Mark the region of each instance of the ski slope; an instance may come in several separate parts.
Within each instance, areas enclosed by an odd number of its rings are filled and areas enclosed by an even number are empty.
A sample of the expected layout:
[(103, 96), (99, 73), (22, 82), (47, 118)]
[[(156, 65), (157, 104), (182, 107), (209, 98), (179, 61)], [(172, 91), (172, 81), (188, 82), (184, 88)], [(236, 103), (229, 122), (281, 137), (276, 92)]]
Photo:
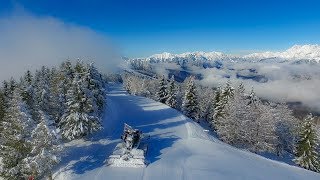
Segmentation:
[[(54, 179), (61, 180), (66, 179), (89, 180), (101, 180), (110, 179), (133, 180), (137, 179), (152, 180), (200, 180), (213, 179), (217, 180), (232, 179), (268, 180), (273, 179), (286, 180), (320, 180), (320, 174), (309, 171), (283, 163), (271, 160), (252, 153), (234, 148), (218, 140), (209, 134), (201, 127), (196, 123), (188, 119), (179, 112), (167, 106), (149, 99), (142, 97), (128, 95), (119, 85), (110, 85), (107, 97), (107, 115), (104, 121), (104, 130), (85, 140), (80, 140), (69, 142), (66, 146), (68, 150), (64, 157), (62, 162), (54, 175)], [(120, 140), (124, 121), (150, 135), (149, 144), (149, 151), (146, 157), (150, 164), (145, 168), (118, 168), (105, 166), (104, 161), (112, 152), (113, 149)]]

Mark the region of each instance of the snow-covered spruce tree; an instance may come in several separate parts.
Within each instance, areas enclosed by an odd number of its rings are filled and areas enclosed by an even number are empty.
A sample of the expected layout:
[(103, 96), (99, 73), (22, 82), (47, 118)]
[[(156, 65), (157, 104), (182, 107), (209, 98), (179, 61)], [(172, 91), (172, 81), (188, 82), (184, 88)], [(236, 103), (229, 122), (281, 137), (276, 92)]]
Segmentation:
[(6, 107), (10, 106), (9, 105), (9, 101), (12, 99), (14, 91), (17, 87), (17, 83), (16, 82), (12, 77), (8, 83), (8, 81), (4, 81), (3, 84), (3, 91), (4, 99)]
[(56, 132), (50, 126), (50, 118), (43, 112), (39, 112), (41, 118), (40, 122), (32, 132), (31, 137), (32, 137), (31, 144), (31, 151), (29, 157), (24, 159), (23, 163), (24, 165), (24, 171), (29, 172), (35, 177), (42, 178), (46, 175), (48, 179), (52, 179), (52, 169), (59, 161), (59, 154), (62, 150), (62, 147), (59, 142)]
[(75, 74), (76, 73), (78, 73), (81, 77), (82, 74), (86, 72), (86, 67), (83, 61), (79, 59), (77, 59), (77, 61), (74, 67)]
[(57, 124), (59, 124), (60, 121), (62, 116), (63, 115), (66, 108), (67, 94), (68, 91), (72, 84), (72, 83), (74, 76), (74, 69), (70, 60), (67, 60), (60, 65), (59, 71), (57, 75), (58, 82), (57, 83), (57, 91), (56, 98), (57, 96), (57, 101), (55, 101), (55, 104), (58, 105), (57, 114), (59, 116), (56, 120), (55, 118)]
[(131, 94), (131, 75), (130, 77), (129, 73), (124, 73), (126, 74), (122, 75), (124, 89), (130, 94)]
[(214, 91), (213, 106), (213, 117), (211, 123), (212, 126), (214, 127), (217, 122), (215, 120), (219, 118), (219, 117), (223, 117), (224, 112), (223, 111), (223, 107), (221, 106), (222, 104), (220, 103), (221, 97), (221, 88), (220, 86)]
[(171, 107), (174, 108), (178, 107), (177, 106), (177, 103), (176, 90), (177, 92), (174, 78), (174, 76), (172, 76), (168, 85), (167, 95), (166, 104)]
[(9, 83), (7, 81), (3, 81), (2, 88), (3, 98), (4, 100), (4, 104), (7, 108), (8, 104), (8, 100), (11, 98), (9, 96), (10, 92), (9, 87)]
[(300, 138), (297, 143), (295, 156), (294, 162), (298, 165), (306, 169), (311, 170), (316, 172), (320, 172), (320, 167), (319, 152), (317, 152), (318, 141), (314, 123), (314, 118), (310, 113), (304, 120), (301, 130), (300, 134)]
[(248, 97), (247, 96), (248, 100), (248, 103), (246, 104), (254, 106), (255, 103), (259, 101), (259, 99), (256, 95), (254, 91), (253, 86), (251, 90), (251, 91)]
[(223, 89), (221, 94), (222, 98), (225, 98), (227, 100), (233, 97), (235, 89), (231, 86), (231, 82), (228, 80), (226, 83), (225, 87)]
[(49, 86), (50, 88), (49, 82), (50, 84), (50, 79), (49, 75), (50, 71), (48, 68), (43, 66), (40, 71), (37, 71), (35, 75), (35, 98), (39, 109), (43, 111), (49, 115), (51, 107), (50, 109), (51, 93)]
[(39, 108), (35, 100), (35, 95), (34, 90), (35, 92), (34, 86), (34, 82), (33, 77), (29, 69), (21, 79), (20, 86), (22, 98), (23, 100), (26, 104), (29, 110), (33, 120), (36, 120), (40, 118), (38, 118), (37, 109)]
[(74, 77), (74, 69), (71, 62), (68, 60), (64, 62), (60, 65), (60, 77), (61, 81), (59, 85), (59, 91), (62, 95), (66, 96), (68, 90), (72, 83), (72, 81)]
[(228, 79), (225, 86), (221, 91), (220, 88), (218, 88), (215, 94), (214, 101), (214, 110), (213, 121), (212, 123), (214, 128), (217, 129), (219, 125), (221, 119), (224, 118), (226, 112), (225, 111), (225, 107), (229, 100), (233, 98), (234, 94), (234, 89), (231, 85), (231, 83)]
[(22, 99), (20, 90), (17, 88), (14, 92), (12, 97), (9, 102), (9, 108), (1, 125), (4, 129), (0, 132), (3, 139), (0, 149), (0, 157), (1, 155), (3, 165), (1, 171), (1, 175), (7, 179), (23, 179), (30, 172), (24, 172), (23, 169), (24, 167), (22, 161), (27, 157), (31, 150), (30, 141), (30, 133), (34, 125), (34, 123), (31, 117), (30, 113)]
[[(2, 91), (0, 89), (0, 124), (3, 120), (5, 115), (5, 108), (6, 110), (5, 106), (4, 95)], [(1, 132), (1, 128), (0, 130)]]
[(98, 115), (101, 115), (104, 109), (106, 103), (105, 100), (105, 95), (104, 82), (102, 76), (98, 71), (92, 62), (91, 64), (88, 64), (85, 70), (85, 79), (88, 83), (88, 88), (93, 94), (97, 107), (97, 111)]
[(163, 75), (159, 80), (159, 84), (158, 91), (156, 95), (157, 95), (157, 100), (162, 103), (165, 103), (167, 99), (167, 92), (166, 81)]
[(197, 100), (196, 87), (194, 81), (194, 77), (190, 77), (192, 78), (189, 78), (186, 90), (183, 98), (182, 107), (182, 112), (188, 117), (198, 122), (199, 122), (198, 116), (199, 114), (198, 104)]
[(245, 88), (242, 82), (241, 82), (236, 90), (237, 91), (239, 92), (237, 93), (244, 94), (245, 92)]
[(62, 85), (62, 82), (65, 77), (63, 77), (60, 71), (54, 67), (50, 70), (49, 81), (49, 87), (51, 96), (50, 99), (50, 113), (51, 119), (52, 119), (54, 124), (56, 125), (59, 123), (60, 119), (62, 116), (65, 108), (64, 107), (65, 100), (63, 97), (64, 95), (60, 85)]
[[(0, 89), (0, 145), (0, 147), (3, 142), (3, 137), (4, 139), (3, 135), (5, 135), (1, 133), (2, 132), (4, 127), (2, 125), (4, 120), (5, 114), (7, 108), (5, 106), (4, 96), (2, 91)], [(1, 161), (0, 163), (1, 165)], [(1, 170), (1, 166), (0, 168)]]
[(88, 88), (87, 82), (82, 78), (81, 79), (77, 73), (67, 94), (66, 111), (62, 117), (59, 126), (62, 132), (62, 136), (66, 139), (71, 140), (85, 136), (94, 132), (94, 131), (100, 130), (101, 126), (99, 117), (95, 114), (97, 106), (96, 106), (92, 92)]

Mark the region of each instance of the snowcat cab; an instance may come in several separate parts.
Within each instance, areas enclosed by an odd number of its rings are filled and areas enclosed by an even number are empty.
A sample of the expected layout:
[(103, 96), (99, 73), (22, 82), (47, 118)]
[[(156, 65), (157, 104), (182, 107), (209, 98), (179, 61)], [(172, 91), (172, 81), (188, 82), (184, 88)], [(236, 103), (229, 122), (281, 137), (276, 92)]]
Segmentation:
[(133, 128), (127, 124), (125, 122), (123, 133), (121, 137), (122, 141), (121, 143), (117, 144), (113, 152), (109, 157), (107, 160), (107, 164), (108, 166), (119, 167), (144, 167), (146, 166), (145, 157), (146, 154), (148, 149), (147, 145), (145, 143), (141, 143), (143, 139), (143, 136), (142, 131)]
[(141, 139), (142, 133), (140, 130), (136, 129), (134, 129), (130, 126), (126, 124), (124, 124), (124, 131), (122, 136), (121, 137), (121, 138), (124, 142), (128, 150), (132, 150), (133, 148), (138, 146)]

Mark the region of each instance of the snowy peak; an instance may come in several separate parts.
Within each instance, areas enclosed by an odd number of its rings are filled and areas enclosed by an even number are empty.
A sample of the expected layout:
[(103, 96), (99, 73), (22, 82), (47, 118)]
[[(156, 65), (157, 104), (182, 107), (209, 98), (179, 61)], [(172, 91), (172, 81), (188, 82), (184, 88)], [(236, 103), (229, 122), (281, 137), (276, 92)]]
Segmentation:
[(316, 62), (320, 62), (320, 46), (318, 45), (294, 45), (294, 46), (290, 48), (285, 51), (281, 52), (270, 52), (270, 51), (259, 53), (253, 53), (245, 56), (242, 58), (249, 59), (262, 59), (275, 58), (289, 60), (315, 60)]
[(167, 52), (166, 52), (159, 54), (155, 54), (149, 57), (149, 58), (160, 59), (162, 60), (167, 59), (172, 59), (176, 56), (175, 55)]
[(173, 54), (166, 52), (160, 54), (156, 54), (149, 57), (150, 58), (145, 58), (148, 60), (152, 60), (163, 61), (177, 59), (191, 59), (196, 60), (200, 59), (205, 60), (217, 60), (228, 59), (235, 58), (230, 55), (225, 54), (221, 52), (207, 52), (197, 51), (195, 52), (189, 52), (178, 54)]

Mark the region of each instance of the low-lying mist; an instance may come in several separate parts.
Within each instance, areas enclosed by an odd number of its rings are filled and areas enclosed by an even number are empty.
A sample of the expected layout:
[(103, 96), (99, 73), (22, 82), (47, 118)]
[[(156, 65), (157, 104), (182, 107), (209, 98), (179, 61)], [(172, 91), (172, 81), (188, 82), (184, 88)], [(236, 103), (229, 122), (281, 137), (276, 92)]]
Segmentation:
[(242, 62), (232, 63), (224, 62), (223, 68), (206, 68), (195, 66), (189, 66), (183, 69), (175, 63), (167, 63), (153, 64), (152, 67), (153, 71), (159, 75), (165, 74), (168, 78), (170, 70), (186, 71), (200, 77), (199, 83), (204, 86), (211, 87), (225, 86), (226, 81), (230, 80), (234, 87), (238, 86), (242, 82), (245, 86), (248, 93), (254, 88), (254, 90), (259, 97), (277, 102), (300, 102), (305, 106), (309, 107), (311, 111), (315, 111), (320, 112), (320, 63), (316, 64), (295, 64), (290, 62), (282, 63), (262, 63)]
[(108, 39), (104, 35), (82, 26), (66, 23), (58, 19), (51, 17), (43, 17), (35, 16), (26, 12), (20, 12), (13, 12), (11, 15), (0, 17), (0, 80), (2, 81), (11, 77), (17, 77), (21, 75), (27, 70), (34, 70), (44, 65), (49, 66), (58, 65), (63, 61), (67, 59), (73, 60), (80, 59), (87, 61), (93, 62), (103, 71), (107, 71), (114, 70), (119, 63), (120, 57), (117, 52), (116, 48), (113, 47)]
[[(234, 85), (238, 85), (242, 81), (247, 88), (247, 92), (253, 88), (259, 97), (260, 97), (274, 101), (295, 102), (299, 102), (315, 111), (320, 112), (320, 65), (300, 64), (291, 64), (287, 63), (281, 64), (275, 64), (255, 63), (253, 64), (247, 63), (237, 64), (233, 66), (234, 70), (220, 69), (208, 69), (199, 71), (203, 76), (202, 84), (207, 85), (216, 86), (223, 85), (229, 78)], [(257, 73), (254, 75), (263, 77), (267, 80), (261, 82), (251, 79), (245, 79), (237, 77), (238, 72), (245, 71), (248, 72), (241, 72), (244, 74), (248, 73), (246, 77), (251, 76), (247, 69), (255, 69)], [(246, 67), (244, 71), (244, 67)]]

